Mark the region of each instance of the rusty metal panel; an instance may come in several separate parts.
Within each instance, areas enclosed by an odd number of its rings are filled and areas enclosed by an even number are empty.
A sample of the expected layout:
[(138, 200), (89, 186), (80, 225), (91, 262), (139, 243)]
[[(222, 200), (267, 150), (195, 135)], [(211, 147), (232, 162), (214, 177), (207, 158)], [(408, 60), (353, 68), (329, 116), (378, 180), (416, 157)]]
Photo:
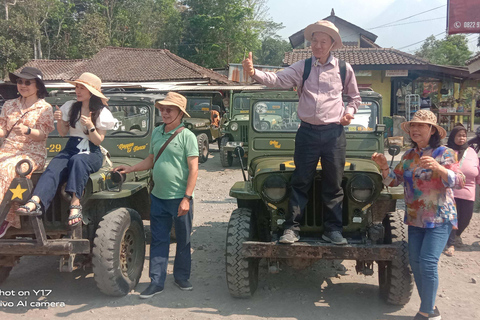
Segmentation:
[(242, 255), (247, 258), (262, 258), (285, 259), (299, 258), (316, 259), (334, 259), (351, 260), (390, 261), (396, 258), (399, 254), (400, 247), (393, 245), (371, 245), (355, 244), (340, 246), (322, 242), (314, 242), (310, 243), (300, 242), (290, 245), (279, 244), (276, 242), (260, 242), (248, 241), (243, 243), (242, 248)]

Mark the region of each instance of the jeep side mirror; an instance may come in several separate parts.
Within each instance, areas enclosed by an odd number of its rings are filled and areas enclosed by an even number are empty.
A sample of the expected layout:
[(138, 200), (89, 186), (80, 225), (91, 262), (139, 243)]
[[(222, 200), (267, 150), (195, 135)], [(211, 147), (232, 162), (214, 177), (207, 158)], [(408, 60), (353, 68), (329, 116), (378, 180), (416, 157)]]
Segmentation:
[(389, 146), (388, 151), (389, 154), (394, 157), (395, 156), (399, 154), (401, 150), (400, 146), (392, 145), (394, 146)]

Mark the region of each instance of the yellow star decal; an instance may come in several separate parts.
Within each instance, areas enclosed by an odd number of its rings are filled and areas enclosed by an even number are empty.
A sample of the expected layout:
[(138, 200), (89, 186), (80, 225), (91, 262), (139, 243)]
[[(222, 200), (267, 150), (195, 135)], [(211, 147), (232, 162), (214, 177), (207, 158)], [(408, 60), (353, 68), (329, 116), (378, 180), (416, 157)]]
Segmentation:
[(15, 189), (9, 189), (12, 193), (13, 194), (11, 200), (12, 200), (16, 198), (20, 198), (18, 199), (23, 200), (23, 193), (28, 190), (26, 189), (22, 189), (20, 185), (19, 183)]

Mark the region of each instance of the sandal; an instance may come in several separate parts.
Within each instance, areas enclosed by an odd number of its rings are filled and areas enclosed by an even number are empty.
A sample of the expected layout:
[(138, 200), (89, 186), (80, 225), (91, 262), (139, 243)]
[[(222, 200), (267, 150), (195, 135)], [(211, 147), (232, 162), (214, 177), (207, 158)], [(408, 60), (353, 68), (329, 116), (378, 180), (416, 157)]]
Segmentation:
[[(40, 216), (42, 213), (41, 209), (41, 205), (36, 201), (32, 199), (31, 199), (26, 202), (27, 203), (32, 203), (35, 205), (35, 209), (33, 210), (29, 208), (26, 204), (19, 206), (19, 210), (18, 208), (15, 212), (16, 213), (19, 215), (27, 215)], [(24, 209), (25, 210), (20, 210), (20, 209)]]
[[(83, 222), (82, 207), (81, 205), (70, 205), (69, 209), (77, 209), (78, 211), (77, 213), (68, 217), (68, 225), (71, 229), (72, 228)], [(78, 219), (79, 220), (75, 222), (70, 224), (71, 220), (72, 221), (76, 219)]]
[(454, 246), (452, 246), (448, 247), (445, 251), (444, 249), (444, 254), (447, 256), (452, 257), (454, 254), (455, 250)]

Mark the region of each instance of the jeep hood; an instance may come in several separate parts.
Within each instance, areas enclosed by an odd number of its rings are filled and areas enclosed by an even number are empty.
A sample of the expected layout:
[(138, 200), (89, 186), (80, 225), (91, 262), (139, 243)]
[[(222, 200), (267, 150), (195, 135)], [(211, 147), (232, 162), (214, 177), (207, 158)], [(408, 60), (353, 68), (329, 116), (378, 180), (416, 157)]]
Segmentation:
[[(255, 176), (265, 173), (277, 172), (280, 171), (280, 167), (282, 164), (285, 165), (285, 171), (292, 171), (296, 168), (292, 157), (260, 157), (251, 161), (249, 171)], [(370, 160), (365, 159), (353, 158), (347, 158), (345, 165), (345, 173), (351, 171), (372, 172), (377, 173), (379, 172), (378, 168), (374, 162)], [(317, 166), (317, 171), (322, 170), (319, 162)]]

